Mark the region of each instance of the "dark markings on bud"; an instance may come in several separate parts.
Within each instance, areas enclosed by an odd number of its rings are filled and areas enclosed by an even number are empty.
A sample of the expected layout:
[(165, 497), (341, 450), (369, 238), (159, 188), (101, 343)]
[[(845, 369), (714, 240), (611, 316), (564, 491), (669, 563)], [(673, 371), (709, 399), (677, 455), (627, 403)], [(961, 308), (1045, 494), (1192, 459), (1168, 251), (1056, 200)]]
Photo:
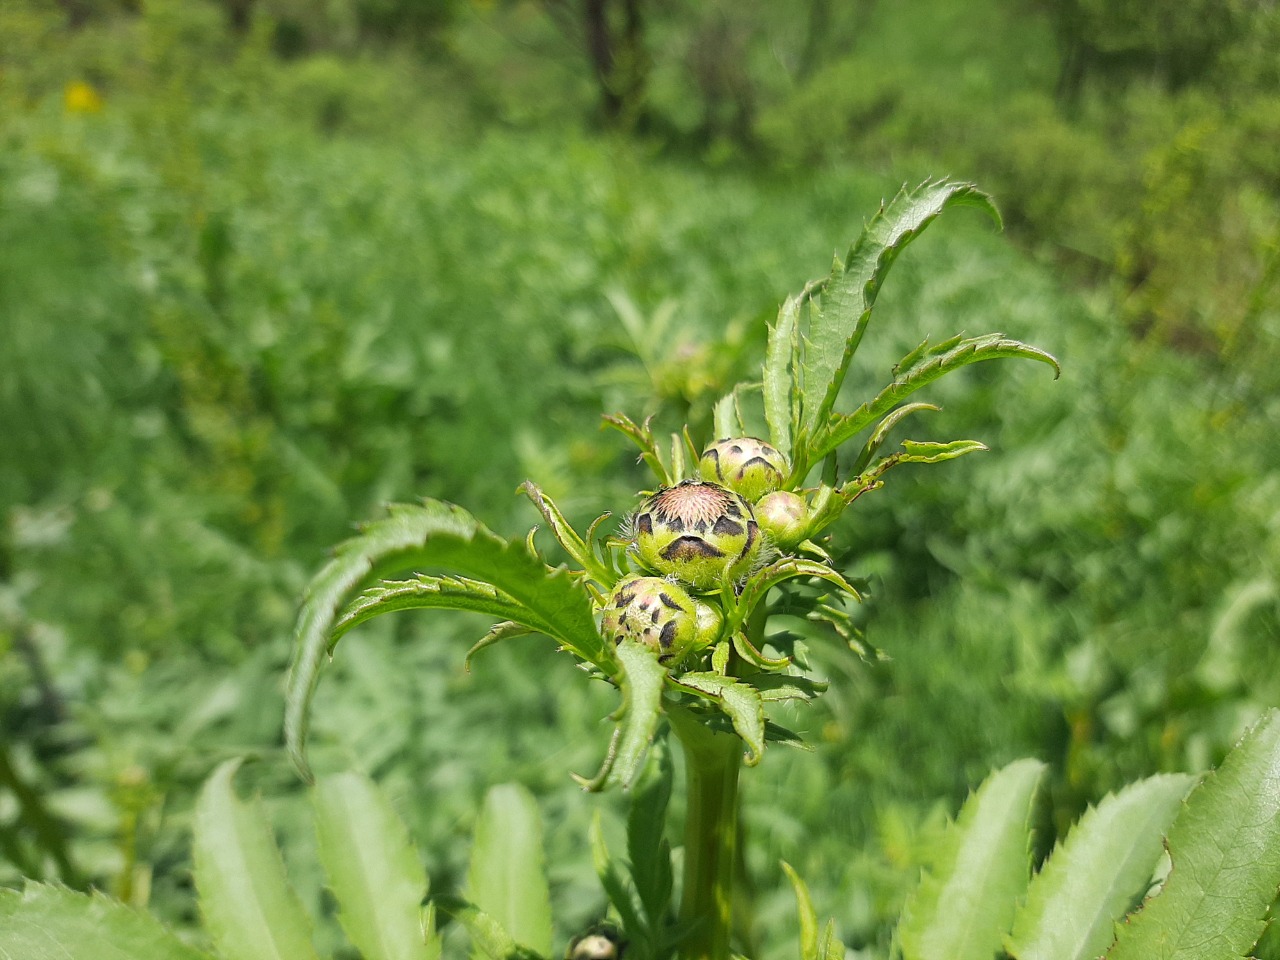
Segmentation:
[(747, 524), (747, 540), (746, 545), (742, 551), (742, 555), (749, 553), (753, 546), (759, 533), (759, 526), (755, 520), (750, 520)]
[(699, 537), (693, 536), (682, 536), (673, 541), (661, 552), (661, 556), (669, 561), (687, 560), (701, 558), (718, 558), (726, 556), (723, 552)]
[(663, 627), (659, 639), (659, 644), (663, 650), (670, 650), (676, 634), (676, 622), (670, 619)]
[(728, 536), (738, 536), (742, 534), (743, 530), (740, 524), (726, 516), (721, 516), (716, 522), (713, 528), (713, 533)]
[(660, 592), (659, 594), (659, 598), (663, 604), (670, 609), (683, 612), (683, 608), (673, 599), (668, 594)]
[(725, 505), (724, 514), (736, 518), (741, 518), (742, 514), (741, 510), (736, 503), (730, 502)]
[(615, 608), (622, 609), (627, 606), (634, 600), (636, 596), (634, 592), (619, 592), (615, 598)]

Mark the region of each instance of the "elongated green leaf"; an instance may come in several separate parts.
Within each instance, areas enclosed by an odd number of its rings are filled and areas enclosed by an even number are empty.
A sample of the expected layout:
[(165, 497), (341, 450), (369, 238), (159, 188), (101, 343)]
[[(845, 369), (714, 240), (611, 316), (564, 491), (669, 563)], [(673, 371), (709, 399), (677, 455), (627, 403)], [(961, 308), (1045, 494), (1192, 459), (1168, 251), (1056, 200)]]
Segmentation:
[(860, 593), (837, 572), (823, 563), (794, 557), (785, 557), (753, 573), (744, 584), (740, 596), (726, 621), (726, 632), (733, 633), (739, 629), (748, 613), (762, 600), (771, 588), (789, 579), (800, 577), (813, 577), (830, 582), (855, 600), (861, 600)]
[(257, 802), (243, 803), (234, 793), (232, 781), (240, 761), (223, 762), (205, 784), (196, 805), (194, 824), (194, 873), (204, 922), (223, 960), (315, 960), (316, 955), (310, 940), (309, 921), (288, 882), (271, 827)]
[(612, 586), (615, 580), (610, 571), (599, 562), (585, 540), (575, 531), (552, 500), (533, 481), (526, 481), (520, 488), (529, 498), (543, 515), (557, 540), (565, 550), (579, 565), (586, 573), (606, 588)]
[(1024, 758), (991, 775), (968, 800), (942, 840), (934, 867), (926, 872), (918, 888), (908, 900), (896, 935), (905, 960), (991, 960), (1010, 928), (1018, 902), (1027, 889), (1031, 866), (1030, 833), (1034, 807), (1045, 767), (1037, 761)]
[(1011, 357), (1034, 359), (1050, 365), (1058, 376), (1060, 369), (1056, 359), (1046, 352), (996, 333), (959, 341), (950, 341), (932, 351), (927, 351), (912, 365), (898, 370), (892, 383), (873, 399), (861, 405), (850, 414), (832, 416), (817, 427), (811, 446), (810, 462), (816, 462), (888, 413), (914, 392), (952, 371), (976, 362)]
[[(531, 555), (522, 543), (507, 541), (495, 535), (462, 508), (429, 499), (420, 505), (392, 505), (386, 518), (364, 525), (359, 536), (337, 547), (334, 558), (315, 576), (308, 588), (295, 630), (294, 654), (287, 685), (285, 732), (289, 753), (304, 776), (311, 778), (304, 754), (310, 704), (338, 613), (348, 596), (365, 583), (409, 567), (446, 567), (493, 585), (540, 621), (540, 627), (578, 656), (613, 674), (617, 670), (596, 629), (589, 599), (564, 568), (551, 569)], [(520, 618), (498, 614), (507, 620)]]
[(439, 577), (420, 574), (411, 580), (399, 581), (385, 581), (364, 591), (347, 606), (333, 626), (329, 644), (330, 652), (347, 632), (379, 615), (394, 612), (417, 609), (450, 609), (471, 611), (521, 623), (533, 630), (551, 635), (556, 628), (492, 584), (456, 577)]
[(606, 785), (618, 785), (628, 790), (642, 772), (647, 754), (656, 732), (661, 711), (661, 699), (663, 682), (668, 671), (646, 647), (628, 638), (618, 645), (616, 652), (622, 671), (621, 685), (624, 699), (616, 748), (599, 784), (587, 788), (596, 790)]
[(670, 754), (661, 741), (654, 748), (655, 762), (648, 767), (652, 773), (641, 780), (632, 794), (627, 823), (627, 849), (633, 881), (647, 917), (649, 927), (655, 930), (662, 921), (670, 901), (673, 885), (673, 875), (670, 844), (666, 836), (666, 817), (674, 775)]
[(620, 431), (634, 442), (641, 450), (640, 459), (648, 465), (655, 474), (662, 486), (672, 486), (673, 480), (671, 472), (662, 460), (647, 419), (643, 425), (637, 425), (624, 414), (610, 414), (603, 417), (605, 423)]
[(775, 323), (769, 327), (766, 356), (763, 372), (763, 394), (765, 415), (772, 445), (790, 456), (793, 434), (793, 402), (798, 393), (794, 388), (792, 369), (798, 349), (798, 327), (800, 316), (800, 298), (788, 297), (781, 306)]
[(1280, 887), (1280, 711), (1270, 710), (1239, 742), (1216, 772), (1209, 774), (1189, 796), (1167, 839), (1173, 867), (1161, 891), (1122, 927), (1107, 960), (1202, 960), (1246, 956), (1263, 932), (1266, 914)]
[(441, 943), (433, 930), (424, 929), (422, 905), (429, 882), (405, 826), (380, 790), (367, 778), (354, 772), (319, 779), (313, 794), (319, 856), (340, 909), (339, 919), (349, 939), (367, 960), (439, 960)]
[[(970, 184), (933, 180), (911, 190), (903, 189), (891, 202), (881, 208), (869, 222), (843, 262), (837, 261), (817, 301), (811, 301), (803, 362), (803, 422), (812, 435), (831, 410), (850, 363), (867, 328), (878, 293), (895, 259), (947, 207), (963, 204), (974, 205), (986, 210), (999, 223), (999, 215), (989, 197)], [(817, 462), (824, 454), (811, 455), (809, 462)]]
[(494, 919), (517, 944), (544, 955), (550, 955), (552, 944), (552, 928), (550, 899), (545, 871), (541, 824), (535, 800), (526, 788), (516, 784), (494, 786), (488, 791), (476, 827), (468, 881), (470, 898), (474, 905)]
[(100, 894), (86, 895), (57, 886), (28, 882), (23, 891), (0, 889), (0, 960), (212, 960), (209, 956), (186, 945), (152, 917)]
[(738, 414), (735, 394), (731, 392), (723, 397), (713, 406), (713, 429), (717, 439), (739, 436), (743, 433)]
[(799, 920), (800, 936), (800, 960), (820, 960), (819, 921), (807, 886), (796, 871), (783, 860), (782, 866), (792, 885), (796, 897)]
[(498, 920), (470, 902), (459, 897), (433, 897), (433, 901), (442, 911), (455, 920), (467, 931), (475, 951), (491, 960), (534, 960), (540, 955), (516, 942)]
[(920, 402), (905, 405), (893, 411), (878, 424), (852, 467), (851, 473), (856, 476), (864, 470), (887, 438), (890, 431), (903, 419), (913, 413), (925, 410), (936, 412), (940, 410), (936, 405)]
[(757, 764), (763, 755), (765, 736), (765, 722), (761, 695), (755, 688), (720, 674), (709, 673), (687, 673), (672, 678), (672, 682), (680, 688), (713, 701), (729, 718), (735, 731), (749, 749), (743, 763), (749, 766)]
[(741, 678), (746, 683), (756, 688), (765, 702), (792, 700), (813, 700), (827, 690), (828, 683), (811, 679), (807, 677), (781, 673), (758, 673)]
[(528, 635), (533, 632), (528, 626), (511, 621), (502, 621), (497, 623), (467, 651), (463, 664), (465, 672), (470, 672), (472, 659), (480, 651), (505, 640)]
[(1096, 808), (1091, 807), (1047, 861), (1030, 885), (1025, 904), (1018, 914), (1006, 948), (1016, 960), (1093, 960), (1105, 953), (1115, 937), (1115, 923), (1121, 919), (1146, 888), (1163, 849), (1163, 841), (1194, 779), (1184, 775), (1162, 775), (1143, 780), (1106, 799)]
[(619, 872), (618, 866), (609, 853), (603, 834), (600, 815), (598, 810), (593, 818), (589, 833), (593, 865), (609, 900), (617, 912), (625, 928), (636, 933), (647, 932), (648, 927), (637, 909), (635, 898)]

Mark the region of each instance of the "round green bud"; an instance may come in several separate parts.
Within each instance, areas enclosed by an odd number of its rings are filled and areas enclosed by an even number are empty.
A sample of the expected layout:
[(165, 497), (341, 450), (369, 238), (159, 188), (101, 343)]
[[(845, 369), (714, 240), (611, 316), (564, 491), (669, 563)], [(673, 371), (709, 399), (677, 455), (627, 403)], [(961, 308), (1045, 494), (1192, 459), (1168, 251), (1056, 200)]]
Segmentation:
[(673, 662), (710, 644), (720, 632), (723, 617), (716, 608), (696, 600), (679, 584), (657, 577), (631, 576), (620, 581), (606, 600), (603, 612), (601, 630), (604, 638), (618, 644), (624, 638), (635, 640), (653, 651), (661, 662)]
[(742, 496), (716, 484), (695, 480), (686, 480), (673, 487), (660, 490), (642, 505), (633, 520), (635, 553), (641, 564), (650, 571), (674, 577), (698, 590), (713, 590), (721, 585), (725, 577), (735, 580), (749, 573), (759, 556), (762, 543), (759, 528), (750, 505)]
[(790, 468), (787, 457), (774, 447), (756, 438), (744, 437), (716, 440), (705, 449), (699, 462), (699, 470), (703, 479), (725, 486), (754, 503), (761, 497), (780, 488)]
[(783, 550), (792, 549), (805, 538), (810, 518), (809, 506), (803, 497), (788, 491), (776, 491), (766, 495), (755, 504), (754, 511), (761, 529), (771, 544)]

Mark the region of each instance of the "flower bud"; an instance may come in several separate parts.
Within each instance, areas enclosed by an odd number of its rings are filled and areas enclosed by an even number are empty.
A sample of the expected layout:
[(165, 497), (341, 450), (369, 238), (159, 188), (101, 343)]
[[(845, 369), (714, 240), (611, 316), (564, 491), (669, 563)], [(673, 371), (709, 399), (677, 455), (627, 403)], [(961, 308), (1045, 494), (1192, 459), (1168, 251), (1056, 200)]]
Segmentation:
[(754, 508), (755, 515), (762, 531), (768, 538), (771, 544), (783, 550), (790, 550), (804, 539), (809, 525), (810, 513), (808, 505), (803, 497), (788, 491), (775, 491), (761, 498)]
[(766, 494), (780, 489), (790, 468), (787, 457), (774, 447), (756, 438), (745, 437), (716, 440), (705, 449), (699, 463), (700, 474), (705, 480), (717, 483), (741, 495), (753, 503)]
[(749, 573), (761, 551), (760, 531), (750, 505), (743, 497), (716, 484), (688, 479), (673, 487), (662, 489), (643, 504), (634, 519), (634, 541), (637, 558), (649, 570), (674, 577), (698, 590), (713, 590), (727, 578), (735, 580)]
[(696, 600), (680, 585), (658, 577), (631, 576), (620, 581), (606, 601), (602, 618), (601, 631), (605, 639), (618, 643), (626, 636), (648, 647), (663, 663), (678, 661), (691, 652), (705, 647), (717, 637), (722, 624), (722, 616), (714, 607)]

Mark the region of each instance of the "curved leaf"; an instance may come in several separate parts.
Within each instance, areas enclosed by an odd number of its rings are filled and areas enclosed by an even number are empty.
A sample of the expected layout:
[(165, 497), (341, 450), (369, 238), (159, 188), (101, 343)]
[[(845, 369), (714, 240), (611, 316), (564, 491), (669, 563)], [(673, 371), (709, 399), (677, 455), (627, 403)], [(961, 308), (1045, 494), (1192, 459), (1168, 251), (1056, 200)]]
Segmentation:
[(153, 917), (99, 894), (87, 895), (56, 886), (28, 882), (22, 891), (0, 889), (0, 960), (173, 960), (212, 960), (209, 956), (185, 944)]
[(423, 921), (422, 904), (428, 889), (427, 877), (404, 824), (376, 785), (366, 777), (350, 772), (319, 779), (313, 794), (319, 856), (340, 909), (339, 918), (344, 931), (365, 960), (439, 960), (440, 939)]
[(783, 861), (781, 865), (792, 885), (796, 897), (800, 931), (800, 960), (820, 960), (821, 955), (819, 943), (819, 921), (807, 886), (799, 875), (787, 862)]
[(220, 765), (204, 786), (196, 804), (194, 822), (194, 872), (200, 907), (206, 926), (223, 960), (317, 960), (310, 938), (309, 921), (286, 878), (284, 867), (272, 830), (257, 801), (245, 805), (235, 794), (231, 783), (240, 761), (234, 759)]
[(1108, 960), (1191, 960), (1246, 956), (1262, 934), (1268, 911), (1280, 886), (1280, 711), (1272, 709), (1241, 739), (1216, 772), (1209, 774), (1189, 796), (1167, 839), (1173, 867), (1160, 892), (1125, 924), (1107, 956)]
[(967, 801), (941, 842), (933, 869), (928, 870), (904, 908), (897, 936), (905, 960), (992, 960), (1012, 922), (1017, 904), (1027, 889), (1031, 867), (1030, 836), (1034, 806), (1046, 766), (1038, 761), (1024, 758), (991, 775)]
[(1026, 903), (1017, 915), (1006, 949), (1018, 960), (1093, 960), (1105, 953), (1115, 937), (1115, 925), (1145, 890), (1164, 847), (1162, 842), (1194, 778), (1172, 774), (1148, 778), (1104, 799), (1096, 808), (1090, 808), (1050, 857), (1029, 886)]
[(465, 929), (470, 937), (474, 953), (481, 954), (491, 960), (537, 960), (539, 954), (520, 945), (510, 936), (499, 921), (472, 903), (461, 898), (448, 896), (434, 896), (433, 903)]
[(463, 578), (441, 577), (419, 574), (414, 579), (405, 581), (386, 581), (364, 591), (343, 610), (341, 616), (333, 626), (328, 648), (330, 653), (347, 632), (379, 615), (412, 609), (450, 609), (477, 612), (523, 624), (533, 630), (553, 636), (556, 628), (491, 584)]
[(608, 589), (617, 579), (600, 563), (587, 543), (572, 527), (553, 501), (533, 481), (525, 481), (520, 488), (534, 504), (546, 520), (557, 540), (566, 552), (592, 578)]
[(801, 393), (795, 387), (792, 372), (796, 364), (799, 347), (798, 329), (801, 298), (792, 296), (787, 298), (781, 306), (775, 323), (769, 327), (765, 362), (763, 370), (763, 388), (764, 410), (772, 445), (777, 449), (791, 454), (794, 422), (799, 417), (795, 406)]
[(610, 746), (609, 753), (599, 773), (590, 782), (576, 777), (585, 789), (594, 792), (616, 783), (626, 790), (633, 784), (643, 768), (646, 755), (656, 732), (661, 711), (663, 682), (667, 675), (667, 670), (650, 650), (630, 638), (624, 638), (616, 649), (616, 656), (621, 668), (620, 684), (623, 695), (623, 705), (618, 713), (619, 725)]
[[(967, 183), (926, 181), (913, 190), (903, 189), (890, 203), (883, 205), (867, 225), (843, 262), (837, 260), (818, 298), (810, 300), (803, 361), (803, 423), (813, 436), (832, 408), (851, 361), (866, 330), (880, 288), (898, 254), (948, 207), (964, 204), (982, 207), (999, 223), (999, 216), (989, 196)], [(806, 459), (815, 464), (825, 454), (815, 453)]]
[(746, 581), (726, 621), (725, 631), (732, 634), (738, 631), (747, 616), (760, 603), (771, 588), (789, 579), (803, 576), (816, 578), (829, 582), (854, 599), (861, 601), (861, 595), (845, 578), (824, 563), (793, 557), (785, 557), (751, 574)]
[(951, 341), (923, 354), (916, 362), (896, 372), (893, 381), (872, 400), (864, 403), (851, 413), (834, 415), (818, 426), (811, 442), (809, 462), (816, 462), (887, 414), (914, 392), (952, 371), (976, 362), (1011, 357), (1022, 357), (1046, 363), (1055, 370), (1055, 377), (1061, 373), (1056, 358), (1046, 352), (997, 333), (982, 336), (959, 341)]
[(552, 926), (550, 900), (545, 871), (541, 823), (536, 803), (529, 790), (517, 784), (505, 784), (491, 788), (486, 795), (481, 813), (476, 825), (468, 882), (470, 897), (473, 904), (499, 924), (515, 943), (543, 955), (550, 955), (552, 946)]
[(746, 684), (718, 673), (686, 673), (670, 679), (679, 688), (712, 701), (729, 717), (735, 731), (748, 747), (748, 753), (743, 762), (749, 767), (759, 763), (764, 750), (765, 732), (765, 722), (762, 699), (758, 690)]
[(501, 539), (460, 507), (428, 499), (420, 505), (392, 504), (385, 518), (363, 526), (359, 536), (339, 546), (332, 560), (315, 576), (308, 587), (295, 630), (293, 659), (288, 677), (285, 723), (286, 742), (291, 756), (304, 778), (311, 779), (304, 753), (310, 703), (338, 613), (349, 595), (364, 584), (408, 567), (446, 567), (494, 585), (548, 627), (551, 636), (582, 659), (591, 661), (611, 675), (617, 671), (596, 629), (590, 601), (564, 568), (551, 569), (530, 554), (522, 543)]

